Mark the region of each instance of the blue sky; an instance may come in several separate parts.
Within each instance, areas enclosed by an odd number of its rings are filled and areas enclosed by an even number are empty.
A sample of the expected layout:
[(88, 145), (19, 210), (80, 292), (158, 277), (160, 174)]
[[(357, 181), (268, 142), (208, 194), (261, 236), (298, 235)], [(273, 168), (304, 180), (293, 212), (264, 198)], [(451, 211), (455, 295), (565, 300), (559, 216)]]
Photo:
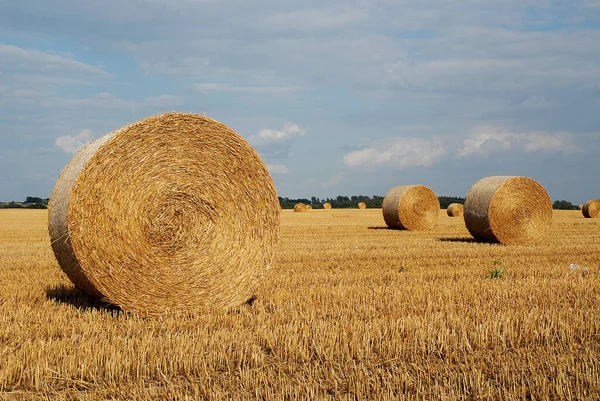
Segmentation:
[(0, 1), (0, 200), (21, 200), (28, 196), (48, 196), (60, 171), (83, 144), (140, 118), (172, 110), (203, 113), (228, 125), (249, 141), (259, 152), (272, 173), (280, 196), (295, 197), (385, 194), (390, 187), (407, 184), (426, 184), (439, 195), (464, 196), (473, 183), (487, 175), (525, 175), (540, 181), (554, 199), (566, 199), (578, 203), (600, 196), (600, 2), (595, 0), (571, 1), (511, 0), (483, 2), (472, 0), (441, 0), (426, 2), (390, 0), (326, 1), (159, 0), (113, 1), (30, 0), (26, 2)]

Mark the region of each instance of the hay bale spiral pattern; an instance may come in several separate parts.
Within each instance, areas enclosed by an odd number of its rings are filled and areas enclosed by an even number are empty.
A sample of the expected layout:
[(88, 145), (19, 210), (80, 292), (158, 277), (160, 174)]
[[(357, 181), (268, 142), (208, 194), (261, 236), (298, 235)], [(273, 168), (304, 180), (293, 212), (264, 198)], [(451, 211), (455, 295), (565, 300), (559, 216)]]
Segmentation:
[(581, 210), (584, 217), (589, 218), (596, 218), (600, 217), (600, 200), (590, 200), (586, 202), (585, 202)]
[(382, 210), (384, 219), (388, 227), (396, 229), (404, 229), (412, 231), (425, 230), (431, 229), (437, 222), (439, 214), (440, 206), (439, 200), (433, 191), (427, 187), (422, 185), (407, 185), (393, 188), (387, 193), (384, 199)]
[(552, 204), (549, 196), (544, 187), (534, 180), (526, 177), (510, 176), (492, 176), (480, 180), (471, 188), (466, 197), (464, 218), (468, 230), (478, 241), (497, 242), (507, 245), (538, 243), (544, 239), (551, 227), (552, 215)]
[(55, 255), (61, 267), (78, 289), (89, 295), (141, 314), (160, 314), (203, 307), (225, 308), (238, 305), (249, 299), (264, 275), (273, 265), (279, 237), (279, 203), (271, 176), (257, 153), (237, 134), (225, 125), (200, 115), (169, 113), (145, 119), (110, 133), (82, 149), (63, 170), (52, 193), (49, 217), (49, 230)]

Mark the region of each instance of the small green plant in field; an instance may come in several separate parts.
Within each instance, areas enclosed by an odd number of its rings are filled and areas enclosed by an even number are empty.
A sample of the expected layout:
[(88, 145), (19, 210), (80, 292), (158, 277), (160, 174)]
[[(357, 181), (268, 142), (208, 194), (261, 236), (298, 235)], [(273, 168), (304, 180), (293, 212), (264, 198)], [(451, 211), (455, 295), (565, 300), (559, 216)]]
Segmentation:
[(489, 275), (488, 278), (491, 279), (501, 279), (504, 277), (505, 271), (500, 261), (494, 260), (493, 262), (494, 268), (489, 271)]
[(401, 273), (406, 271), (406, 267), (405, 269), (404, 265), (401, 265), (398, 270), (398, 273)]

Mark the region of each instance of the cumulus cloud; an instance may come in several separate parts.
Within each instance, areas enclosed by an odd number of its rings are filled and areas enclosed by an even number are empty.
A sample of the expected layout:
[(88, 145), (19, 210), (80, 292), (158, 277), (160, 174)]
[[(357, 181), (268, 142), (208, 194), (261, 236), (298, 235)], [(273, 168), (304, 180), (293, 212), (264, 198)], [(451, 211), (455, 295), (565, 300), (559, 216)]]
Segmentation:
[(249, 139), (252, 145), (254, 145), (263, 156), (274, 158), (288, 157), (294, 142), (297, 138), (305, 135), (306, 131), (298, 125), (293, 123), (285, 123), (282, 129), (272, 129), (268, 128), (262, 129), (257, 135), (252, 135)]
[(377, 141), (361, 150), (351, 152), (345, 155), (343, 159), (344, 163), (351, 168), (388, 166), (398, 168), (421, 167), (428, 167), (437, 163), (447, 152), (439, 138), (435, 137), (430, 139), (411, 137), (397, 137)]
[(546, 151), (569, 153), (579, 152), (583, 150), (572, 142), (572, 134), (567, 132), (556, 133), (538, 132), (512, 132), (502, 127), (483, 127), (478, 129), (465, 140), (462, 148), (458, 150), (458, 155), (462, 157), (477, 154), (482, 155), (500, 151), (507, 151), (514, 148), (521, 149), (527, 152)]
[(275, 174), (288, 174), (290, 170), (287, 166), (280, 164), (273, 164), (267, 163), (266, 166), (270, 173)]
[(82, 129), (79, 133), (73, 136), (64, 136), (60, 137), (55, 140), (55, 146), (56, 146), (66, 153), (75, 154), (82, 148), (93, 140), (93, 132), (89, 129)]

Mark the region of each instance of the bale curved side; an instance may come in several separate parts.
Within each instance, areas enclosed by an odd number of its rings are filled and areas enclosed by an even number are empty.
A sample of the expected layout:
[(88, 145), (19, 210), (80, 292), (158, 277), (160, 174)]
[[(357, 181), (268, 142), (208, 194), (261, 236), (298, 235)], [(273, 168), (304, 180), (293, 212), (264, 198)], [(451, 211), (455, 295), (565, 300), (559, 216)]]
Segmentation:
[(389, 228), (412, 230), (427, 230), (431, 228), (436, 224), (439, 215), (440, 205), (438, 198), (432, 190), (425, 186), (419, 185), (409, 185), (405, 186), (399, 186), (391, 189), (386, 195), (383, 202), (382, 209), (384, 220)]
[(447, 211), (447, 215), (450, 217), (462, 217), (464, 214), (464, 205), (459, 203), (453, 203), (448, 206)]
[(332, 207), (331, 203), (327, 202), (323, 204), (323, 209), (327, 210), (332, 209)]
[(550, 227), (552, 218), (552, 204), (549, 196), (545, 189), (537, 182), (527, 177), (509, 176), (492, 176), (480, 180), (474, 184), (467, 195), (464, 207), (465, 224), (473, 237), (480, 241), (497, 242), (507, 245), (538, 243), (545, 237)]
[(586, 202), (585, 202), (582, 208), (582, 213), (585, 218), (596, 218), (600, 217), (600, 200), (590, 200)]
[(49, 231), (54, 252), (62, 269), (81, 291), (119, 306), (124, 310), (148, 314), (160, 314), (203, 307), (225, 308), (238, 305), (249, 299), (265, 273), (272, 267), (279, 238), (279, 203), (271, 177), (259, 156), (238, 134), (217, 121), (195, 114), (170, 113), (145, 119), (113, 132), (89, 145), (77, 154), (61, 174), (53, 191), (49, 216)]
[(294, 206), (294, 212), (304, 212), (308, 209), (306, 209), (306, 205), (303, 203), (299, 203)]
[(313, 209), (312, 205), (306, 205), (306, 210), (312, 210)]

